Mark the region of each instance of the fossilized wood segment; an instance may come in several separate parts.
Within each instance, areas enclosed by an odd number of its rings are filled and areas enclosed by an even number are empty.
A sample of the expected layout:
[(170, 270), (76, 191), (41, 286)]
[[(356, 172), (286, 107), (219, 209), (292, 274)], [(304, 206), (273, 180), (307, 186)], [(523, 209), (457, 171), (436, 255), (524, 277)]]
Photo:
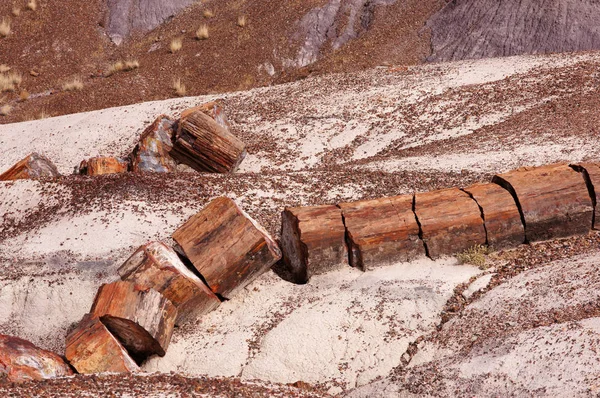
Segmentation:
[(468, 194), (456, 188), (452, 188), (424, 193), (415, 194), (415, 212), (421, 227), (422, 237), (426, 245), (428, 254), (433, 260), (443, 255), (450, 255), (467, 249), (475, 245), (482, 245), (486, 243), (486, 236), (483, 219), (478, 205)]
[(132, 160), (131, 165), (132, 171), (137, 172), (151, 171), (154, 172), (172, 172), (176, 171), (177, 165), (176, 161), (169, 155), (172, 148), (172, 140), (175, 133), (175, 121), (166, 115), (161, 115), (143, 132), (138, 143), (134, 149), (131, 156)]
[(132, 356), (137, 360), (141, 360), (153, 354), (164, 356), (170, 341), (177, 314), (176, 307), (165, 297), (154, 289), (146, 289), (133, 283), (124, 281), (119, 281), (108, 284), (104, 284), (99, 289), (90, 312), (93, 317), (98, 317), (119, 340)]
[(592, 226), (593, 206), (583, 175), (565, 164), (554, 164), (540, 167), (524, 167), (507, 173), (494, 176), (493, 182), (497, 183), (511, 192), (520, 207), (525, 225), (525, 232), (527, 240), (531, 242), (588, 233)]
[(223, 106), (217, 101), (211, 101), (186, 110), (181, 113), (180, 118), (184, 119), (195, 112), (199, 111), (209, 116), (222, 127), (228, 130), (230, 126), (226, 115)]
[(283, 256), (283, 264), (286, 278), (296, 283), (306, 283), (312, 275), (319, 274), (348, 265), (348, 252), (345, 240), (346, 233), (340, 207), (327, 205), (323, 206), (287, 208), (282, 212), (282, 221), (281, 244)]
[(72, 375), (73, 373), (70, 368), (61, 357), (53, 353), (39, 348), (30, 342), (19, 338), (0, 334), (0, 383), (4, 376), (9, 382), (21, 382), (29, 380), (39, 380)]
[(60, 176), (60, 174), (52, 162), (47, 158), (36, 153), (32, 153), (24, 158), (9, 169), (0, 175), (0, 181), (8, 181), (22, 179), (54, 178)]
[(88, 374), (110, 372), (116, 373), (135, 372), (139, 370), (137, 365), (117, 339), (113, 336), (103, 323), (97, 318), (92, 317), (90, 314), (86, 314), (75, 330), (67, 335), (65, 356), (72, 366), (81, 374)]
[(239, 208), (233, 200), (225, 197), (219, 197), (211, 202), (201, 211), (192, 217), (173, 234), (173, 238), (180, 246), (185, 254), (205, 280), (213, 292), (226, 298), (230, 298), (261, 274), (270, 269), (273, 264), (281, 258), (280, 249), (266, 231)]
[(339, 205), (343, 214), (350, 254), (350, 264), (363, 270), (370, 269), (378, 265), (388, 265), (396, 262), (407, 261), (426, 254), (423, 243), (419, 237), (419, 228), (413, 210), (413, 195), (400, 196), (349, 203), (343, 203)]
[(594, 229), (600, 229), (600, 208), (598, 205), (600, 198), (600, 163), (581, 163), (571, 166), (577, 171), (583, 173), (584, 178), (588, 187), (588, 191), (594, 207), (593, 226)]
[(179, 161), (201, 172), (208, 172), (227, 173), (235, 171), (246, 155), (245, 144), (226, 129), (221, 126), (214, 120), (201, 111), (196, 111), (188, 114), (180, 120), (174, 145), (171, 155)]
[(192, 320), (217, 308), (220, 304), (218, 297), (190, 270), (185, 266), (173, 250), (160, 242), (151, 242), (140, 247), (118, 270), (122, 280), (132, 282), (145, 289), (154, 289), (170, 300), (177, 309), (177, 324), (181, 324), (187, 321)]
[(487, 236), (487, 244), (496, 249), (503, 249), (517, 246), (525, 242), (525, 238), (524, 229), (519, 211), (514, 199), (508, 191), (499, 185), (492, 183), (486, 183), (482, 184), (476, 184), (464, 189), (477, 203), (482, 210)]
[(95, 176), (109, 174), (124, 173), (128, 171), (129, 166), (127, 161), (125, 160), (112, 157), (95, 157), (81, 162), (79, 168), (79, 175)]

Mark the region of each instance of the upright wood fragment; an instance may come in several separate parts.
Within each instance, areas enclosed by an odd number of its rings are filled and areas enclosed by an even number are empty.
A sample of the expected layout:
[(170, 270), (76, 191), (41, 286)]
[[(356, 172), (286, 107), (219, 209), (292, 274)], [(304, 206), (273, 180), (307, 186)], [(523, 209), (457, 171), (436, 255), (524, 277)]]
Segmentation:
[(201, 172), (229, 173), (235, 171), (246, 155), (245, 144), (201, 110), (187, 114), (185, 118), (180, 119), (174, 146), (171, 154), (177, 160)]
[(525, 222), (525, 232), (527, 240), (531, 242), (588, 233), (592, 226), (593, 206), (584, 177), (566, 164), (554, 164), (540, 167), (525, 167), (503, 174), (494, 176), (493, 182), (497, 183), (511, 192), (520, 208)]
[(419, 228), (413, 210), (413, 194), (394, 197), (339, 204), (342, 211), (347, 232), (350, 255), (350, 264), (363, 270), (367, 270), (379, 265), (388, 265), (396, 262), (409, 261), (417, 257), (426, 255), (423, 243), (419, 237)]
[(177, 165), (176, 161), (169, 155), (172, 148), (172, 141), (175, 131), (176, 121), (165, 115), (161, 115), (143, 132), (138, 143), (131, 154), (132, 162), (132, 171), (137, 172), (172, 172), (176, 171)]
[(139, 369), (136, 363), (129, 355), (126, 350), (99, 319), (86, 314), (77, 327), (67, 336), (65, 356), (72, 366), (76, 369), (78, 373), (85, 374), (103, 373), (107, 372), (116, 373), (137, 372)]
[(577, 171), (583, 173), (588, 189), (589, 194), (592, 200), (592, 203), (594, 207), (593, 228), (597, 230), (600, 229), (600, 208), (598, 204), (600, 200), (600, 163), (581, 163), (571, 166)]
[(34, 152), (29, 155), (17, 163), (9, 169), (0, 175), (0, 181), (6, 181), (22, 179), (54, 178), (60, 176), (59, 172), (53, 163), (47, 158)]
[(335, 206), (323, 206), (286, 208), (282, 214), (282, 223), (281, 242), (286, 278), (296, 283), (306, 283), (312, 275), (319, 274), (348, 265), (348, 251), (345, 240), (346, 231), (344, 226), (341, 209)]
[(195, 112), (199, 111), (209, 116), (222, 127), (228, 130), (230, 126), (225, 112), (223, 107), (221, 103), (217, 101), (211, 101), (186, 110), (181, 113), (180, 118), (183, 119)]
[(177, 314), (176, 308), (168, 299), (158, 292), (152, 289), (146, 289), (131, 282), (119, 281), (109, 284), (102, 285), (97, 294), (90, 312), (93, 317), (99, 317), (111, 332), (117, 337), (132, 356), (138, 360), (154, 354), (164, 356), (170, 341)]
[(264, 229), (237, 206), (233, 200), (225, 197), (219, 197), (211, 202), (201, 211), (190, 219), (173, 234), (173, 238), (181, 247), (185, 254), (204, 278), (213, 292), (227, 298), (231, 297), (261, 274), (270, 269), (273, 264), (281, 258), (281, 253), (277, 245)]
[(82, 161), (79, 166), (79, 175), (95, 176), (109, 174), (114, 174), (127, 172), (129, 167), (128, 161), (122, 159), (111, 157), (95, 157)]
[(508, 191), (499, 185), (492, 183), (486, 183), (484, 184), (476, 184), (464, 189), (469, 194), (473, 197), (480, 207), (483, 213), (487, 236), (488, 244), (496, 249), (501, 249), (515, 247), (525, 242), (524, 229), (519, 211), (514, 199)]
[(424, 193), (415, 194), (415, 211), (417, 219), (421, 226), (422, 236), (427, 248), (428, 254), (431, 258), (436, 259), (443, 255), (449, 255), (457, 253), (476, 245), (483, 245), (487, 242), (483, 219), (478, 205), (468, 194), (456, 188), (452, 188)]
[(220, 304), (218, 297), (190, 270), (185, 266), (173, 250), (160, 242), (152, 242), (140, 247), (118, 270), (122, 280), (132, 282), (146, 289), (154, 289), (170, 300), (177, 309), (177, 324), (196, 319), (200, 316), (217, 308)]

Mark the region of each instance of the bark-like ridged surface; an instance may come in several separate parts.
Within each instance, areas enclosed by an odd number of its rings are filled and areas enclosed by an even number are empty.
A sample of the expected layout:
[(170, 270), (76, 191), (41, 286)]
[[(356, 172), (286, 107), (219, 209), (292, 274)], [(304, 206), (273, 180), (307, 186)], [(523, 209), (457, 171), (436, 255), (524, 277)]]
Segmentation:
[(123, 173), (127, 172), (129, 167), (128, 162), (125, 160), (113, 157), (94, 157), (81, 162), (79, 166), (79, 174), (83, 175), (92, 176)]

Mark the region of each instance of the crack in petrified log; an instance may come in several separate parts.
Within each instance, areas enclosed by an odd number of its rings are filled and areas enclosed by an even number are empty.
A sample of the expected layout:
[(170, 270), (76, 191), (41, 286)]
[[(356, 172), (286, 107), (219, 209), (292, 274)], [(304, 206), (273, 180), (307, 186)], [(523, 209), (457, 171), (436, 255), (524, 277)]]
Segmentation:
[(597, 205), (600, 197), (600, 164), (596, 163), (582, 163), (575, 165), (571, 165), (571, 167), (583, 174), (594, 209), (592, 220), (592, 229), (600, 229), (596, 224), (596, 220), (600, 220), (599, 215), (600, 209)]

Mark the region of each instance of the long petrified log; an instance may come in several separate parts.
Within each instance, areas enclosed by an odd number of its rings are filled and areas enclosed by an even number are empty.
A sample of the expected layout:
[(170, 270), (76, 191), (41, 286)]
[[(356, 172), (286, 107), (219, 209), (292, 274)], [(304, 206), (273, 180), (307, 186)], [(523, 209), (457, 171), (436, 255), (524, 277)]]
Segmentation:
[(72, 366), (81, 374), (88, 374), (110, 372), (118, 373), (135, 372), (139, 370), (137, 365), (117, 339), (113, 336), (103, 323), (97, 318), (92, 317), (90, 314), (86, 314), (75, 330), (68, 334), (66, 341), (66, 349), (65, 356)]
[(285, 278), (296, 283), (306, 283), (312, 275), (319, 274), (348, 265), (348, 252), (345, 240), (346, 233), (343, 221), (341, 209), (335, 206), (321, 206), (286, 208), (282, 214), (282, 222), (281, 243)]
[(141, 360), (153, 354), (164, 356), (171, 338), (177, 314), (176, 308), (168, 299), (158, 292), (152, 289), (147, 289), (130, 282), (118, 281), (109, 284), (105, 284), (101, 286), (95, 298), (94, 303), (90, 312), (93, 317), (99, 317), (111, 332), (117, 337), (132, 356), (137, 360)]
[(161, 115), (149, 126), (143, 132), (138, 143), (131, 154), (131, 163), (132, 171), (137, 172), (149, 171), (154, 172), (174, 172), (177, 168), (177, 163), (170, 155), (173, 146), (172, 141), (175, 131), (176, 122), (167, 115)]
[(228, 130), (230, 126), (225, 112), (223, 107), (221, 103), (217, 101), (211, 101), (186, 110), (181, 113), (180, 118), (183, 119), (195, 112), (199, 111), (209, 116), (222, 127)]
[(151, 242), (141, 247), (117, 270), (123, 281), (133, 282), (146, 289), (152, 288), (170, 300), (177, 309), (177, 324), (192, 320), (217, 308), (220, 304), (218, 297), (189, 269), (185, 266), (173, 250), (160, 242)]
[(429, 257), (434, 259), (444, 255), (450, 255), (467, 249), (475, 245), (482, 245), (486, 243), (486, 236), (483, 219), (478, 205), (468, 194), (456, 188), (452, 188), (424, 193), (415, 194), (415, 211), (417, 219), (421, 226), (422, 238), (425, 242)]
[(0, 175), (0, 181), (6, 181), (22, 179), (54, 178), (60, 176), (59, 172), (53, 163), (47, 158), (34, 152), (18, 162), (9, 169)]
[(129, 165), (127, 161), (125, 160), (113, 157), (95, 157), (80, 162), (78, 174), (90, 176), (95, 176), (109, 174), (124, 173), (128, 171)]
[(171, 155), (177, 160), (201, 172), (208, 172), (227, 173), (235, 171), (246, 155), (245, 144), (226, 129), (221, 126), (214, 120), (201, 111), (188, 113), (185, 118), (180, 119), (176, 137)]
[(419, 237), (419, 228), (413, 210), (413, 194), (400, 196), (347, 203), (343, 203), (339, 205), (342, 210), (347, 233), (347, 238), (350, 251), (350, 264), (363, 270), (370, 269), (378, 265), (388, 265), (396, 262), (407, 261), (426, 254), (423, 243)]
[(513, 197), (507, 190), (496, 184), (492, 183), (487, 183), (483, 184), (475, 184), (463, 190), (470, 194), (480, 207), (483, 215), (487, 236), (488, 244), (496, 249), (503, 249), (517, 246), (525, 242), (524, 228), (518, 208)]
[(206, 281), (212, 291), (226, 298), (230, 298), (258, 276), (271, 268), (273, 264), (281, 258), (281, 253), (277, 245), (264, 229), (237, 206), (233, 200), (225, 197), (219, 197), (211, 202), (201, 211), (192, 217), (173, 234), (173, 238), (180, 246), (186, 255)]
[(593, 226), (594, 229), (600, 229), (600, 207), (597, 205), (600, 201), (600, 163), (581, 163), (571, 166), (577, 171), (583, 173), (588, 189), (589, 194), (592, 200), (592, 203), (594, 207)]
[(493, 181), (510, 191), (520, 209), (524, 222), (526, 238), (531, 242), (588, 233), (592, 226), (593, 212), (593, 205), (583, 176), (565, 164), (554, 164), (540, 167), (525, 167), (503, 174), (494, 176)]

